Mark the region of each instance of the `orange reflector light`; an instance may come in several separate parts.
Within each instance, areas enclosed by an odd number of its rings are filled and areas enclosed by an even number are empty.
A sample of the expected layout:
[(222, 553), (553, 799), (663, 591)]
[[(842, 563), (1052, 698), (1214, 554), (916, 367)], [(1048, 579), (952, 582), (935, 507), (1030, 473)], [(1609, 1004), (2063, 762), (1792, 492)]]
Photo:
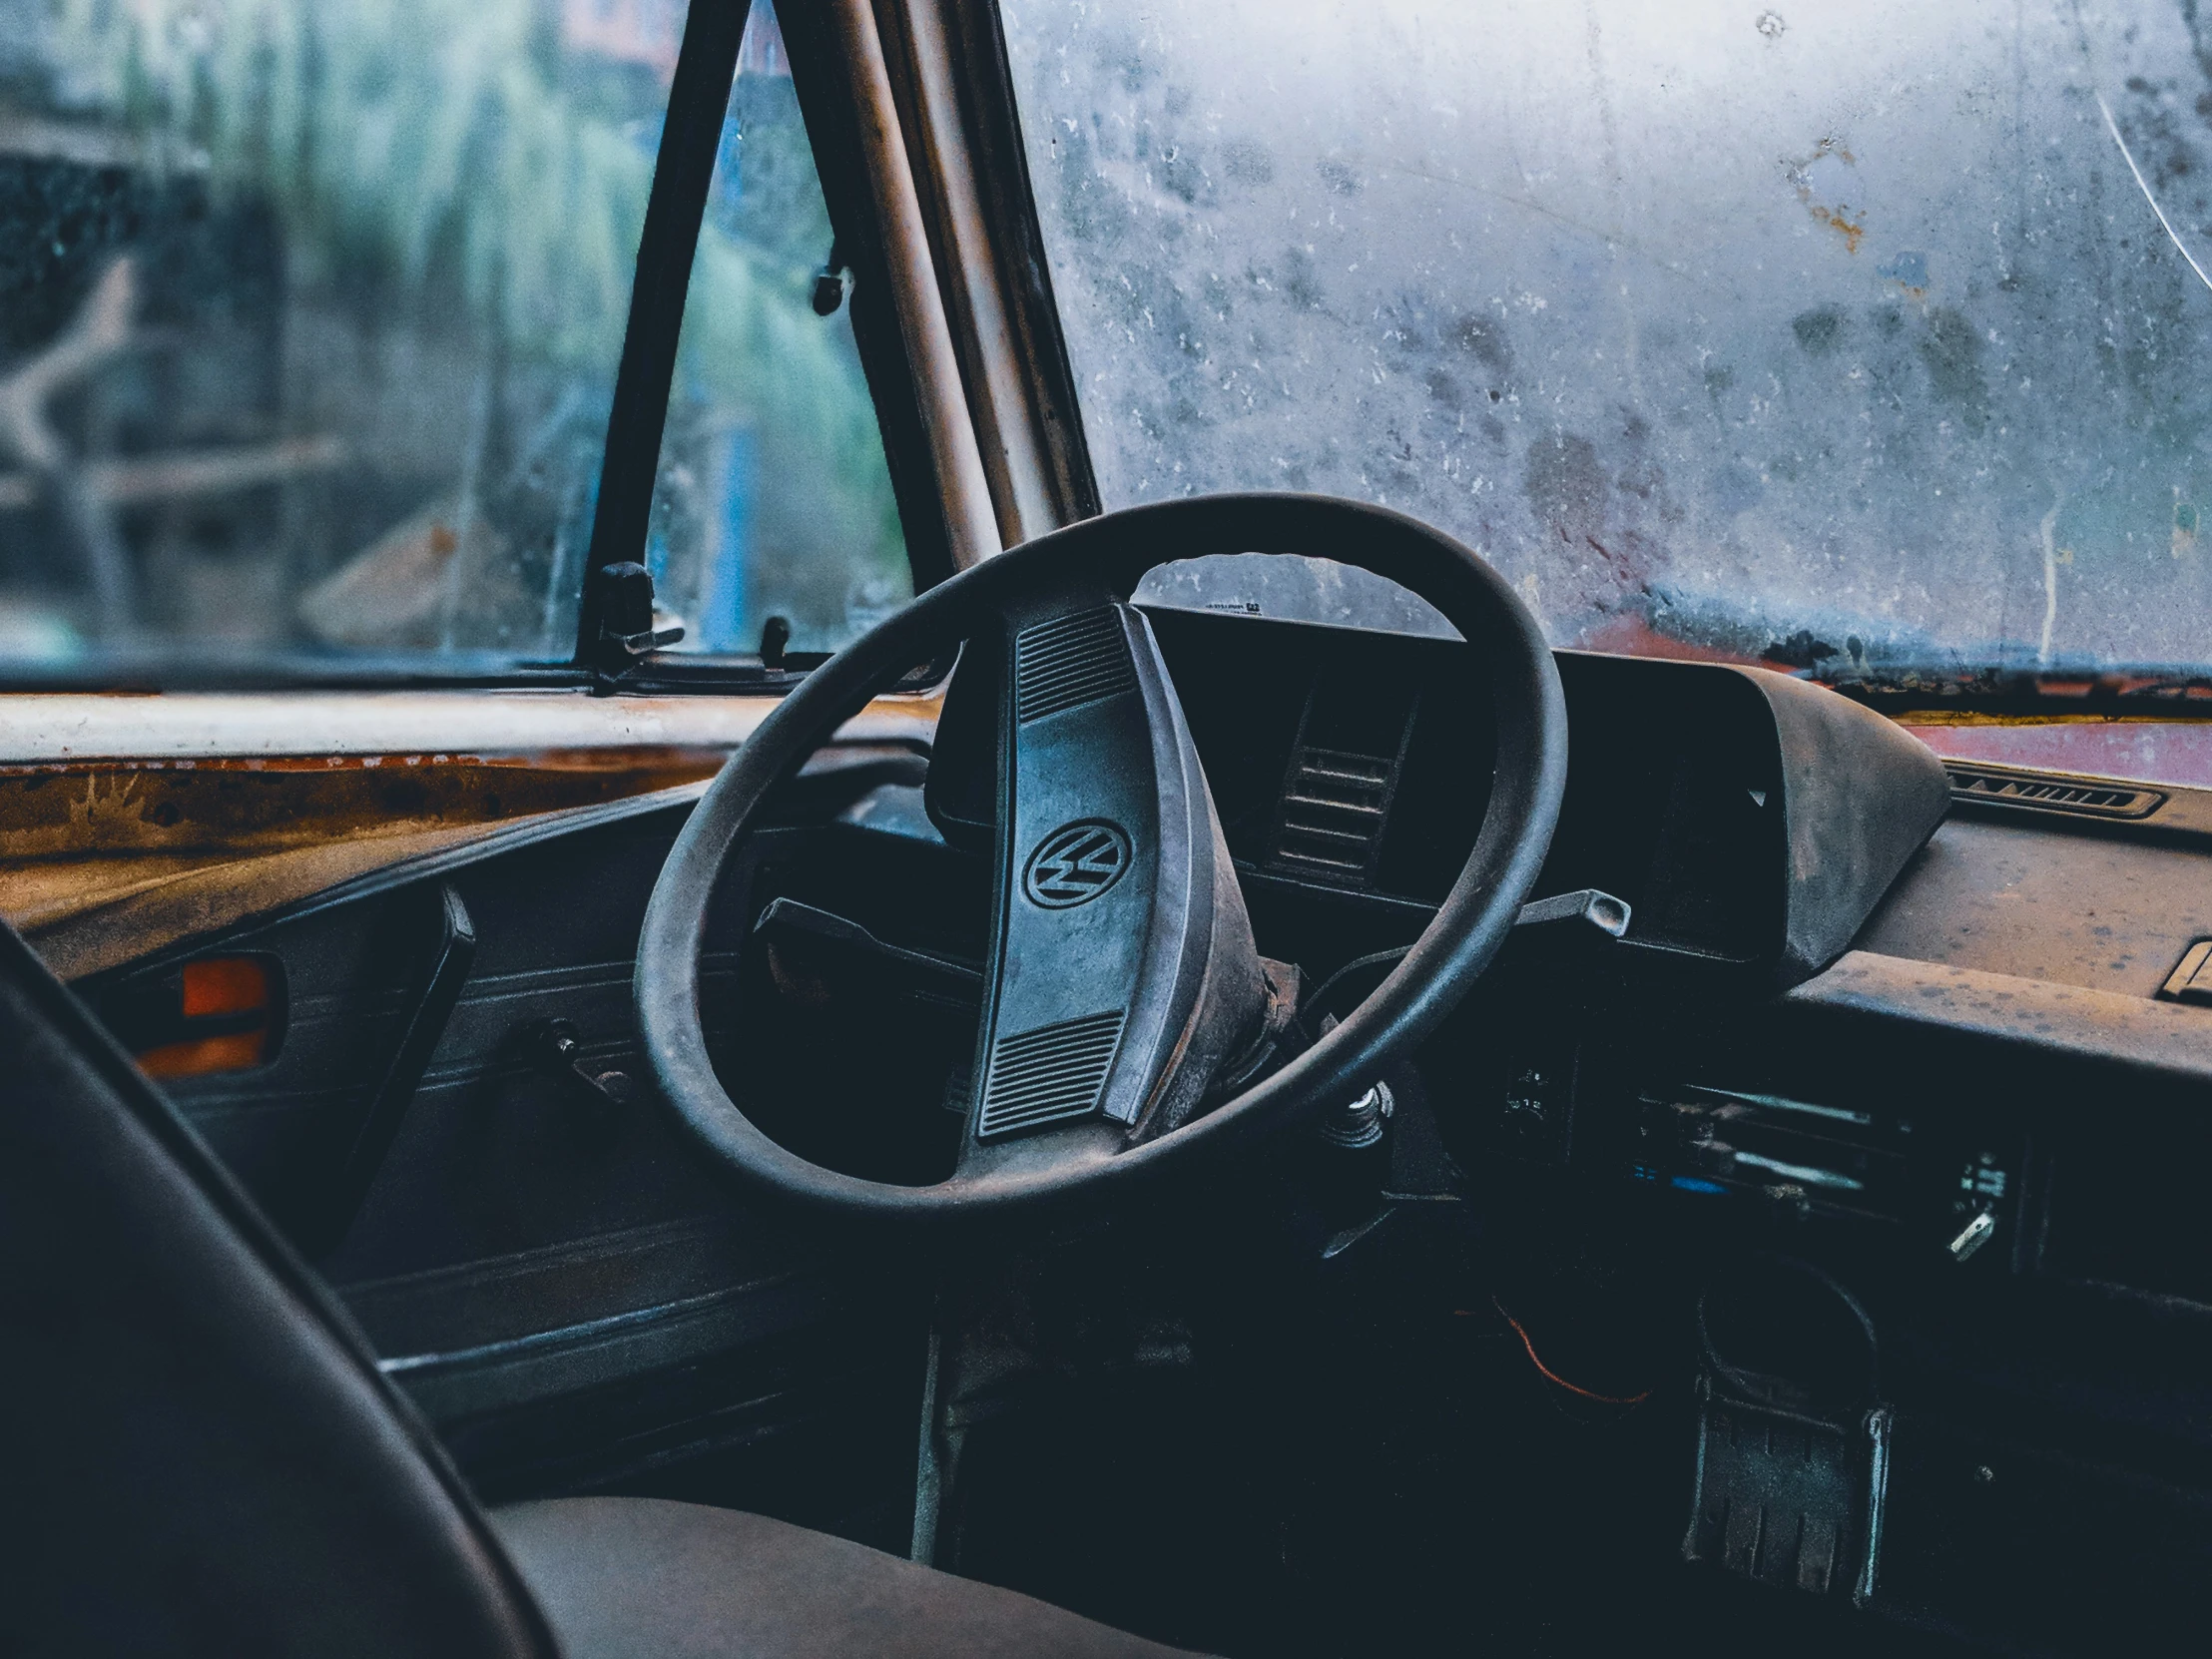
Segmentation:
[(186, 1018), (266, 1012), (270, 1002), (269, 976), (265, 962), (258, 957), (230, 957), (191, 961), (182, 968), (182, 1013)]
[(167, 1044), (137, 1055), (138, 1063), (149, 1075), (159, 1078), (192, 1076), (252, 1068), (264, 1062), (269, 1034), (265, 1027), (249, 1031), (215, 1035)]
[(173, 1078), (252, 1069), (271, 1059), (281, 1024), (282, 978), (274, 956), (244, 955), (193, 960), (124, 1005), (126, 1040), (150, 1044), (136, 1053), (141, 1067), (153, 1077)]

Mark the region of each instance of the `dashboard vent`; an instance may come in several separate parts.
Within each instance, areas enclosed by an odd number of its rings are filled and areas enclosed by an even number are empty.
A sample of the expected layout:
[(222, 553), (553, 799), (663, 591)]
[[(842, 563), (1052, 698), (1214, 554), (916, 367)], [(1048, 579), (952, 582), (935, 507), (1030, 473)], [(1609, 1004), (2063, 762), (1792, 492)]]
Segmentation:
[(1967, 801), (2074, 815), (2113, 819), (2142, 819), (2153, 812), (2168, 798), (2164, 792), (2095, 778), (1945, 762), (1954, 801)]
[(1395, 772), (1395, 759), (1338, 751), (1304, 750), (1296, 757), (1284, 799), (1274, 854), (1278, 863), (1309, 867), (1338, 876), (1364, 878), (1372, 868), (1384, 825)]
[(1119, 617), (1111, 606), (1033, 626), (1018, 635), (1016, 654), (1017, 719), (1024, 723), (1123, 692), (1134, 686), (1134, 673)]
[(1086, 1115), (1096, 1108), (1117, 1050), (1126, 1014), (1118, 1010), (1058, 1023), (999, 1039), (994, 1046), (977, 1131), (978, 1138), (987, 1139)]
[(1340, 884), (1365, 884), (1374, 876), (1418, 703), (1417, 695), (1402, 685), (1379, 684), (1347, 674), (1322, 676), (1309, 694), (1286, 773), (1267, 861), (1285, 872)]

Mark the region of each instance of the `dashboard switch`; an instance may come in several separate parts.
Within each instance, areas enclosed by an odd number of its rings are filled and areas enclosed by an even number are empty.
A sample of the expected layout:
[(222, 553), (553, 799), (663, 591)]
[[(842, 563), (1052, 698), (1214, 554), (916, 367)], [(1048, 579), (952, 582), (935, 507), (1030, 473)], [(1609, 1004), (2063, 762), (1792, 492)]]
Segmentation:
[(1499, 1149), (1523, 1160), (1563, 1168), (1569, 1161), (1573, 1116), (1572, 1083), (1574, 1064), (1571, 1050), (1562, 1052), (1556, 1043), (1544, 1042), (1516, 1057), (1495, 1099), (1494, 1134)]
[(576, 1025), (570, 1020), (558, 1018), (541, 1022), (528, 1033), (536, 1069), (571, 1086), (571, 1097), (594, 1117), (612, 1119), (629, 1105), (632, 1093), (630, 1076), (618, 1070), (600, 1070), (585, 1057)]
[(1992, 1211), (1984, 1210), (1977, 1213), (1949, 1243), (1946, 1249), (1954, 1262), (1963, 1263), (1981, 1249), (1993, 1236), (1997, 1228), (1997, 1219)]

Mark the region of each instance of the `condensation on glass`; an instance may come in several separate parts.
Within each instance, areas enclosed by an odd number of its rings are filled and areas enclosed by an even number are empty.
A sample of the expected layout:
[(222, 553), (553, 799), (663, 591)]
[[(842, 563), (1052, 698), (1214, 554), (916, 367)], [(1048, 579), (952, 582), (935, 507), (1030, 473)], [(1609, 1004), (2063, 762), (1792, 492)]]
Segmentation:
[[(1871, 664), (2200, 666), (2212, 661), (2212, 456), (2205, 346), (2212, 271), (2212, 20), (2183, 0), (1812, 4), (1350, 0), (1005, 0), (1006, 27), (1038, 203), (1100, 488), (1108, 506), (1219, 487), (1299, 487), (1383, 501), (1456, 532), (1509, 575), (1560, 644), (1765, 657), (1848, 677)], [(1264, 606), (1233, 565), (1180, 579), (1185, 602)]]
[(0, 0), (0, 657), (64, 662), (102, 651), (567, 654), (638, 241), (683, 14), (670, 0)]
[(833, 237), (773, 9), (755, 0), (738, 66), (691, 282), (656, 486), (648, 555), (660, 603), (687, 626), (681, 651), (757, 652), (776, 618), (784, 625), (770, 636), (798, 652), (833, 652), (912, 598), (912, 579), (878, 429), (844, 305), (822, 317), (813, 302), (818, 276), (830, 266)]
[[(0, 664), (68, 664), (113, 654), (251, 659), (274, 652), (500, 662), (569, 657), (635, 258), (686, 7), (678, 0), (0, 0)], [(772, 14), (757, 4), (697, 267), (651, 555), (699, 644), (755, 644), (763, 607), (790, 615), (799, 645), (835, 642), (910, 591), (871, 409), (843, 317), (825, 323), (806, 302), (830, 235)]]

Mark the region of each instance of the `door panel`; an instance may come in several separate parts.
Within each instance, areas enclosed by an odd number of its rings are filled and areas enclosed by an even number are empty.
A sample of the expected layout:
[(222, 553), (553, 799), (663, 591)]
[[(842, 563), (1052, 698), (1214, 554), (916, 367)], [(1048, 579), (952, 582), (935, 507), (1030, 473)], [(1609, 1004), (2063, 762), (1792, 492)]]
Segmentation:
[[(638, 1049), (630, 986), (641, 914), (689, 801), (543, 837), (220, 937), (201, 956), (253, 954), (275, 963), (286, 1006), (275, 1052), (258, 1068), (166, 1080), (182, 1111), (352, 1308), (389, 1373), (415, 1397), (486, 1492), (507, 1496), (585, 1488), (670, 1491), (763, 1507), (894, 1544), (909, 1480), (927, 1286), (910, 1266), (731, 1187), (673, 1127)], [(763, 837), (818, 899), (832, 867), (875, 872), (862, 886), (888, 893), (914, 886), (915, 839), (836, 821), (843, 808), (882, 784), (881, 767), (826, 767), (794, 793), (789, 826)], [(745, 958), (751, 916), (792, 878), (756, 881), (750, 860), (727, 881), (709, 930), (706, 997), (716, 1049), (737, 1065), (787, 1026), (763, 946)], [(356, 1213), (340, 1232), (335, 1182), (423, 996), (444, 937), (448, 888), (475, 936), (466, 976)], [(174, 954), (78, 984), (113, 1024), (192, 956)], [(628, 1102), (614, 1105), (551, 1060), (539, 1037), (550, 1020), (569, 1022), (585, 1072), (628, 1079)], [(802, 1055), (760, 1059), (764, 1082), (828, 1109)], [(896, 1021), (872, 1026), (864, 1004), (839, 1002), (844, 1048), (873, 1053)], [(740, 978), (770, 1004), (741, 1028)]]

